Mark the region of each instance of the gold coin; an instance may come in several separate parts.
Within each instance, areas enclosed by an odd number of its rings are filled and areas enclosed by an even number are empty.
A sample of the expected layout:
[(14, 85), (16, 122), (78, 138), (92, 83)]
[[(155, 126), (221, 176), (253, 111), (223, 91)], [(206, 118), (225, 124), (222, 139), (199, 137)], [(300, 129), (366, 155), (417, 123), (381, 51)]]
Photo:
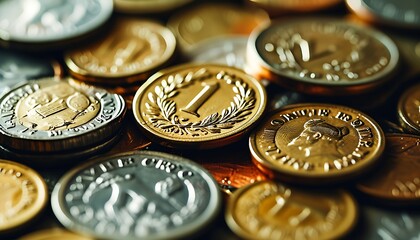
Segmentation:
[(250, 136), (250, 148), (254, 163), (264, 172), (274, 177), (294, 183), (319, 184), (334, 183), (352, 178), (361, 174), (372, 168), (382, 154), (385, 145), (384, 134), (378, 124), (370, 117), (354, 109), (338, 105), (309, 103), (303, 104), (289, 105), (268, 116), (256, 130)]
[(412, 86), (407, 90), (403, 94), (400, 99), (398, 105), (398, 111), (399, 121), (402, 126), (408, 131), (413, 133), (420, 134), (420, 84), (415, 84), (417, 85)]
[(201, 43), (214, 38), (223, 36), (242, 35), (248, 36), (252, 31), (255, 28), (259, 25), (270, 21), (268, 14), (264, 10), (253, 8), (248, 8), (241, 6), (229, 4), (213, 3), (208, 3), (206, 4), (201, 4), (180, 12), (169, 19), (168, 26), (174, 33), (182, 50), (187, 52), (195, 48)]
[(44, 181), (38, 173), (26, 166), (15, 162), (4, 160), (0, 160), (0, 234), (15, 230), (25, 224), (34, 219), (44, 208), (48, 200), (48, 196), (47, 187)]
[(31, 233), (19, 238), (19, 240), (55, 240), (59, 239), (72, 240), (93, 240), (93, 238), (74, 233), (61, 228), (53, 228), (51, 229), (47, 229), (41, 230)]
[(259, 76), (267, 79), (293, 90), (310, 94), (327, 95), (346, 95), (371, 91), (391, 78), (396, 71), (399, 58), (399, 53), (397, 47), (391, 39), (382, 33), (370, 28), (333, 18), (322, 18), (311, 18), (289, 19), (276, 22), (258, 29), (251, 34), (248, 46), (247, 61), (251, 68), (251, 73), (260, 72)]
[(351, 195), (344, 191), (339, 190), (318, 191), (285, 186), (279, 183), (268, 181), (261, 181), (237, 190), (233, 193), (228, 202), (225, 214), (226, 221), (231, 230), (241, 237), (248, 239), (338, 239), (348, 233), (352, 229), (356, 222), (358, 213), (358, 209), (355, 201)]
[(256, 79), (246, 74), (242, 70), (232, 67), (210, 64), (192, 65), (181, 65), (164, 70), (153, 75), (141, 86), (134, 97), (132, 109), (138, 123), (145, 134), (153, 141), (166, 146), (186, 148), (212, 148), (228, 144), (240, 139), (260, 118), (264, 111), (267, 99), (265, 89)]
[(276, 0), (247, 0), (250, 4), (255, 5), (264, 9), (270, 13), (270, 15), (285, 14), (292, 12), (292, 13), (301, 12), (308, 12), (317, 11), (332, 7), (339, 4), (342, 0), (284, 0), (280, 1)]
[(117, 85), (131, 83), (147, 79), (155, 69), (164, 65), (170, 60), (174, 53), (176, 44), (175, 38), (172, 32), (167, 28), (159, 23), (150, 20), (133, 18), (121, 18), (115, 20), (109, 33), (105, 38), (84, 47), (73, 50), (65, 54), (65, 61), (70, 73), (77, 78), (82, 80)]
[(115, 11), (125, 13), (144, 13), (149, 14), (166, 12), (175, 9), (192, 1), (193, 0), (156, 0), (152, 1), (148, 0), (114, 0)]

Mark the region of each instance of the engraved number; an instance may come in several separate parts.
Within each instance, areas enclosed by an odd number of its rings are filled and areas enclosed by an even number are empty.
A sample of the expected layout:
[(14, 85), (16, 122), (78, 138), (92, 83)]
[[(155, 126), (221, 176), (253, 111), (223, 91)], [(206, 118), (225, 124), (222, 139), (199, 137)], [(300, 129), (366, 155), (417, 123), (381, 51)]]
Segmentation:
[(212, 83), (210, 84), (206, 83), (202, 83), (202, 87), (203, 85), (205, 87), (195, 96), (185, 108), (181, 109), (183, 111), (189, 113), (198, 117), (200, 116), (197, 112), (197, 111), (204, 102), (218, 89), (219, 85), (219, 83), (215, 82), (217, 83)]

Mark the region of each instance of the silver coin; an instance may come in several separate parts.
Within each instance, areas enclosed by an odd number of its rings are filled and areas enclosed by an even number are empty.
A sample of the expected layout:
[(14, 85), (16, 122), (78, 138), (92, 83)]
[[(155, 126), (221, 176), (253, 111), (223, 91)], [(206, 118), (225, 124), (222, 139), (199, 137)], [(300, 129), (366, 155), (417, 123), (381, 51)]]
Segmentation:
[(32, 80), (16, 87), (0, 97), (0, 143), (4, 148), (40, 153), (79, 149), (94, 146), (105, 141), (118, 132), (121, 127), (121, 123), (126, 111), (126, 105), (121, 95), (109, 93), (105, 90), (85, 85), (73, 86), (63, 79), (49, 78), (44, 78), (37, 80)]
[(113, 8), (113, 0), (107, 0), (34, 0), (4, 0), (0, 2), (0, 39), (10, 41), (29, 43), (38, 43), (60, 41), (77, 37), (85, 34), (97, 28), (107, 21), (111, 15)]
[(208, 172), (199, 165), (187, 159), (165, 153), (149, 151), (135, 151), (100, 157), (74, 169), (66, 174), (54, 188), (51, 199), (52, 208), (55, 215), (64, 226), (73, 231), (99, 238), (112, 239), (174, 239), (183, 238), (195, 234), (209, 224), (216, 216), (220, 210), (221, 194), (215, 181)]
[(215, 63), (230, 66), (236, 67), (244, 70), (246, 62), (246, 49), (248, 38), (240, 36), (241, 37), (230, 37), (218, 38), (211, 40), (206, 41), (200, 44), (192, 50), (188, 55), (192, 62), (203, 63)]

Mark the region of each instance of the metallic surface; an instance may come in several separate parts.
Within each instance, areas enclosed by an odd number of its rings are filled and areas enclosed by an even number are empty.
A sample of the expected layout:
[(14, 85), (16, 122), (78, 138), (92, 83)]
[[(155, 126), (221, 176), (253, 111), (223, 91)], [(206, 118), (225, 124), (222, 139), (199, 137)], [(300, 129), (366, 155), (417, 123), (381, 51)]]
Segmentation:
[(239, 140), (261, 117), (264, 111), (267, 99), (265, 89), (257, 80), (236, 68), (221, 65), (205, 64), (192, 64), (190, 65), (180, 65), (163, 70), (150, 77), (138, 90), (133, 101), (133, 113), (139, 125), (145, 134), (153, 141), (166, 146), (188, 148), (210, 148), (219, 147)]
[(261, 181), (235, 191), (228, 202), (225, 215), (226, 221), (231, 230), (241, 237), (248, 239), (338, 239), (348, 233), (354, 226), (357, 220), (358, 208), (355, 201), (352, 196), (344, 191), (337, 190), (319, 191), (289, 187), (280, 183), (268, 181)]
[(52, 228), (50, 229), (46, 229), (31, 233), (21, 237), (19, 240), (55, 240), (59, 239), (72, 240), (93, 240), (93, 238), (88, 237), (71, 232), (61, 228)]
[(311, 12), (325, 9), (339, 4), (342, 0), (284, 0), (280, 1), (276, 0), (247, 0), (251, 3), (266, 10), (271, 14), (275, 15), (280, 14), (286, 14), (292, 12)]
[(384, 202), (392, 203), (401, 205), (414, 204), (420, 205), (420, 147), (420, 136), (401, 134), (388, 134), (386, 137), (386, 142), (387, 146), (385, 151), (380, 158), (380, 165), (375, 168), (375, 172), (371, 174), (366, 178), (361, 180), (357, 185), (357, 189), (366, 194), (378, 200), (382, 200)]
[(255, 30), (251, 35), (248, 45), (247, 57), (252, 73), (256, 73), (285, 87), (302, 92), (321, 95), (345, 95), (370, 91), (390, 78), (396, 69), (399, 58), (399, 53), (397, 47), (392, 40), (382, 33), (373, 29), (337, 19), (317, 17), (319, 18), (298, 18), (279, 21)]
[(187, 4), (193, 0), (152, 0), (154, 1), (146, 0), (114, 0), (115, 9), (117, 12), (138, 14), (140, 13), (145, 14), (160, 13), (172, 10), (181, 6)]
[(41, 176), (37, 172), (26, 166), (15, 162), (4, 160), (0, 160), (0, 234), (4, 233), (8, 231), (13, 231), (32, 220), (43, 210), (48, 201), (47, 187)]
[(420, 134), (420, 84), (416, 84), (407, 89), (404, 93), (400, 98), (398, 104), (398, 119), (401, 125), (408, 131), (416, 134)]
[(32, 0), (28, 1), (22, 0), (5, 0), (0, 2), (0, 39), (8, 41), (12, 41), (28, 43), (33, 43), (56, 42), (78, 37), (87, 33), (97, 28), (106, 22), (111, 15), (113, 8), (113, 0), (80, 0), (68, 1), (58, 0), (54, 1), (42, 0)]
[(0, 141), (3, 147), (20, 150), (38, 152), (54, 152), (92, 146), (108, 139), (118, 131), (126, 109), (124, 101), (119, 95), (109, 93), (103, 90), (90, 87), (77, 88), (71, 85), (67, 81), (54, 78), (45, 78), (26, 82), (9, 91), (0, 98), (0, 130), (1, 134)]
[(74, 169), (66, 174), (55, 187), (52, 196), (52, 207), (55, 215), (66, 228), (95, 237), (110, 239), (136, 239), (140, 238), (155, 239), (180, 238), (191, 236), (201, 230), (213, 220), (220, 210), (221, 194), (213, 178), (199, 165), (184, 158), (164, 153), (148, 151), (138, 151), (100, 157)]
[(102, 83), (104, 82), (109, 84), (118, 85), (130, 83), (143, 80), (149, 76), (143, 75), (167, 63), (174, 53), (176, 44), (175, 37), (170, 30), (159, 23), (151, 20), (125, 17), (115, 18), (112, 28), (106, 37), (98, 41), (83, 48), (76, 49), (67, 53), (65, 57), (65, 62), (71, 73), (80, 79)]
[(254, 163), (271, 177), (276, 177), (293, 183), (318, 184), (334, 184), (359, 176), (372, 168), (378, 161), (385, 148), (385, 141), (384, 134), (377, 123), (370, 117), (354, 109), (339, 105), (309, 103), (303, 104), (289, 105), (269, 115), (254, 131), (249, 138), (249, 143)]

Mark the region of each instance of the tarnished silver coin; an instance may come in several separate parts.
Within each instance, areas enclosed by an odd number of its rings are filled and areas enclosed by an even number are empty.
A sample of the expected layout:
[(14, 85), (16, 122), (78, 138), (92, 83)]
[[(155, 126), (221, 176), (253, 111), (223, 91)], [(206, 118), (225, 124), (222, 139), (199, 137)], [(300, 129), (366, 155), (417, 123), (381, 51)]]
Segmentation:
[(51, 203), (54, 214), (65, 227), (76, 232), (102, 239), (180, 239), (193, 235), (207, 226), (216, 216), (220, 210), (221, 194), (215, 181), (207, 171), (199, 165), (182, 157), (159, 152), (147, 151), (135, 151), (99, 157), (70, 171), (62, 178), (53, 190)]
[(92, 147), (104, 142), (116, 134), (121, 127), (121, 123), (126, 111), (126, 105), (121, 95), (108, 93), (105, 90), (86, 85), (76, 86), (70, 84), (66, 79), (47, 78), (25, 82), (0, 97), (0, 143), (3, 147), (13, 150), (18, 150), (41, 153), (54, 152)]
[(87, 33), (97, 28), (106, 22), (111, 15), (113, 8), (113, 0), (74, 0), (70, 1), (64, 0), (4, 0), (0, 2), (0, 39), (7, 41), (11, 41), (25, 43), (40, 43), (62, 41), (78, 37)]
[(25, 54), (24, 53), (16, 52), (0, 48), (0, 94), (7, 90), (21, 81), (39, 78), (44, 77), (55, 76), (59, 76), (63, 74), (62, 69), (58, 63), (58, 62)]

